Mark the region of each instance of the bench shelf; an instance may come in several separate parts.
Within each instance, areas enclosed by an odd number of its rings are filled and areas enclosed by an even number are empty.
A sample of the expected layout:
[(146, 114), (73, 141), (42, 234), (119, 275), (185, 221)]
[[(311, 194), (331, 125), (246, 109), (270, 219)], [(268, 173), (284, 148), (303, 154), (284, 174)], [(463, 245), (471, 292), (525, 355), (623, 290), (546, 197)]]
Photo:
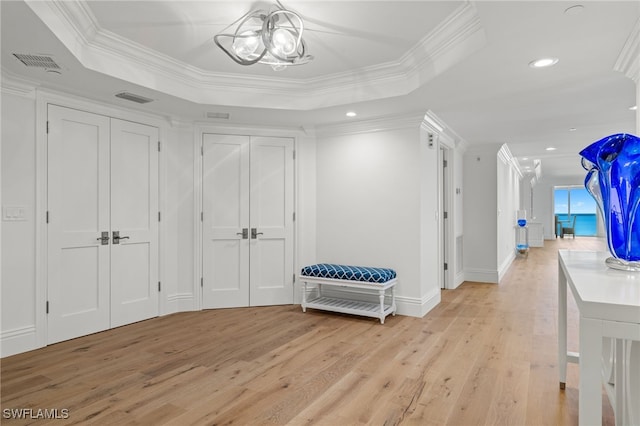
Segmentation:
[[(304, 313), (309, 308), (378, 318), (383, 325), (385, 317), (390, 314), (395, 315), (397, 309), (395, 299), (395, 286), (397, 279), (395, 278), (383, 283), (375, 283), (326, 278), (299, 276), (303, 284), (302, 301), (302, 309)], [(341, 288), (366, 289), (364, 293), (377, 294), (379, 302), (374, 302), (362, 300), (355, 300), (350, 297), (337, 297), (333, 291), (330, 296), (325, 294), (332, 286), (334, 290)], [(325, 290), (325, 286), (330, 287)]]

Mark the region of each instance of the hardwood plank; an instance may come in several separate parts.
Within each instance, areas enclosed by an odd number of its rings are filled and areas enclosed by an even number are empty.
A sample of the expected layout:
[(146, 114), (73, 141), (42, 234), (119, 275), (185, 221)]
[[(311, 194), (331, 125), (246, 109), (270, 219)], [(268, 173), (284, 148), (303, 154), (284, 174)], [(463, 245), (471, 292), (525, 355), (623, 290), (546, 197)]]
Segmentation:
[[(360, 425), (444, 425), (490, 424), (495, 425), (576, 425), (579, 376), (577, 366), (569, 364), (566, 390), (558, 390), (557, 367), (557, 249), (606, 249), (602, 239), (578, 238), (545, 242), (545, 248), (532, 248), (526, 258), (517, 258), (499, 285), (467, 282), (455, 290), (441, 291), (442, 302), (423, 318), (388, 317), (383, 325), (376, 319), (310, 310), (304, 314), (298, 306), (279, 306), (176, 313), (57, 344), (1, 360), (1, 408), (68, 409), (70, 417), (65, 420), (2, 419), (8, 425), (36, 424), (201, 425), (223, 424)], [(569, 296), (569, 348), (578, 348), (578, 312)], [(614, 424), (613, 413), (604, 396), (603, 424)]]

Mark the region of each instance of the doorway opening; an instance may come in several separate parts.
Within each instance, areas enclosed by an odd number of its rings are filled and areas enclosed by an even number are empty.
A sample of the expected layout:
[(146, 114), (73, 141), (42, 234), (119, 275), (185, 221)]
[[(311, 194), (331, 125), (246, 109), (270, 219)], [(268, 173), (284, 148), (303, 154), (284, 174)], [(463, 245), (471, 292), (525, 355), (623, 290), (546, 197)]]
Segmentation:
[(597, 236), (600, 219), (596, 202), (593, 198), (583, 186), (558, 186), (554, 188), (554, 206), (555, 230), (556, 236), (563, 236), (562, 228), (571, 228), (575, 231), (575, 236)]

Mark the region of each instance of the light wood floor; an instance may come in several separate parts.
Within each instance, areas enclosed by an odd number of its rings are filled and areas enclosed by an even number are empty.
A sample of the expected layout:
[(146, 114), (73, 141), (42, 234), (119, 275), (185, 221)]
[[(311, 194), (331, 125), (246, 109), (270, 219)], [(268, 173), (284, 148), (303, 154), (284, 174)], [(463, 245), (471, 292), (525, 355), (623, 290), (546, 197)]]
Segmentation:
[[(215, 424), (428, 425), (577, 425), (578, 366), (569, 364), (567, 389), (559, 391), (557, 372), (557, 248), (586, 249), (605, 249), (601, 240), (586, 238), (547, 241), (544, 249), (532, 249), (528, 257), (516, 259), (500, 285), (467, 282), (455, 290), (442, 291), (442, 303), (423, 318), (389, 317), (383, 326), (377, 320), (315, 311), (301, 312), (300, 306), (289, 306), (214, 310), (170, 315), (65, 342), (3, 359), (1, 369), (2, 408), (68, 409), (69, 419), (48, 422), (43, 420), (20, 421), (1, 419), (4, 424), (68, 424), (211, 425)], [(577, 315), (575, 305), (569, 309), (569, 350), (577, 350)], [(605, 401), (603, 423), (614, 424), (612, 411)]]

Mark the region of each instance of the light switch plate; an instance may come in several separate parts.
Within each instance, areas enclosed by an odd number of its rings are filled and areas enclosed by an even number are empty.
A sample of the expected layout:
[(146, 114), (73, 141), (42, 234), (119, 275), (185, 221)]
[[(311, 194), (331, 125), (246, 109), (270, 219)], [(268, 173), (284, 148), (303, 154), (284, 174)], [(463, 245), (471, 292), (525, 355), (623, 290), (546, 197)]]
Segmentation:
[(27, 221), (27, 206), (3, 206), (3, 212), (2, 221)]

